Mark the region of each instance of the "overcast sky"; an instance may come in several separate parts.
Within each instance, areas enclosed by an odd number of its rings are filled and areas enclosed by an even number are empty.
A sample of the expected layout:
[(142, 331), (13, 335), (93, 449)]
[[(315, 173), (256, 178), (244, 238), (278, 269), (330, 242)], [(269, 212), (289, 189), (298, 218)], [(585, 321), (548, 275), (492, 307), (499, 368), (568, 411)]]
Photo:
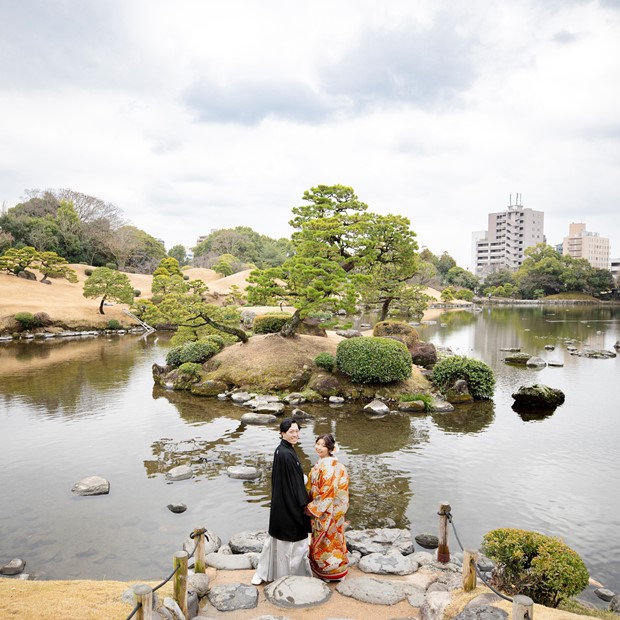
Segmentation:
[(461, 266), (470, 267), (472, 231), (486, 229), (488, 213), (503, 210), (520, 192), (523, 206), (544, 212), (547, 241), (561, 243), (571, 222), (585, 222), (587, 230), (611, 238), (612, 256), (620, 256), (620, 5), (619, 0), (384, 0), (277, 1), (269, 0), (0, 0), (0, 203), (11, 208), (23, 198), (25, 189), (70, 188), (116, 204), (133, 224), (171, 245), (195, 246), (197, 235), (243, 224), (272, 237), (290, 236), (291, 207), (302, 204), (303, 191), (322, 183), (350, 185), (372, 211), (406, 215), (420, 243), (438, 254), (447, 250)]

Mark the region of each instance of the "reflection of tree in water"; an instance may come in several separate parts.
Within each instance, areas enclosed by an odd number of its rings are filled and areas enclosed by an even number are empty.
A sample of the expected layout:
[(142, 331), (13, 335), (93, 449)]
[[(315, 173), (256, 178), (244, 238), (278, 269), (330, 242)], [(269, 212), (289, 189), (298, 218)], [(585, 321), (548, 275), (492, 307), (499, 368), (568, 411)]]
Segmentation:
[(409, 522), (405, 514), (413, 493), (410, 487), (410, 481), (405, 473), (391, 470), (378, 456), (351, 457), (347, 467), (350, 478), (349, 494), (350, 498), (350, 506), (347, 516), (352, 528), (357, 529), (376, 527), (396, 527), (403, 528), (408, 527)]
[(250, 409), (232, 404), (231, 401), (221, 401), (212, 397), (202, 397), (196, 396), (186, 391), (172, 391), (166, 390), (158, 386), (154, 386), (152, 392), (153, 400), (163, 398), (172, 404), (177, 410), (182, 419), (190, 424), (201, 423), (211, 421), (221, 416), (238, 419)]
[(470, 403), (458, 404), (453, 412), (447, 413), (435, 413), (431, 416), (436, 426), (447, 433), (462, 434), (475, 434), (480, 432), (492, 424), (494, 418), (495, 406), (492, 400), (483, 400)]
[(4, 373), (0, 378), (0, 391), (9, 401), (13, 397), (21, 398), (38, 411), (43, 411), (49, 414), (59, 414), (71, 417), (77, 409), (99, 413), (101, 409), (101, 395), (121, 388), (130, 378), (140, 347), (133, 336), (110, 338), (96, 338), (85, 340), (52, 339), (39, 342), (14, 343), (7, 347), (0, 347), (0, 357), (17, 361), (24, 366), (17, 372)]

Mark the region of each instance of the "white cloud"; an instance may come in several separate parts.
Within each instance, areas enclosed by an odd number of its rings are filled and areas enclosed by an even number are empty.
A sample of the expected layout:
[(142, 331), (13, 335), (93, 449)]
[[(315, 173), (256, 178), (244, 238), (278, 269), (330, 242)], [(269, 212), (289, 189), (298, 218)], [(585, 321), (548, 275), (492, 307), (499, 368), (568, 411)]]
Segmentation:
[(522, 192), (524, 205), (544, 212), (548, 242), (560, 243), (571, 221), (585, 221), (589, 230), (611, 237), (613, 255), (620, 255), (620, 227), (616, 213), (619, 200), (620, 14), (613, 3), (590, 1), (469, 2), (301, 2), (233, 0), (224, 4), (199, 1), (127, 0), (123, 2), (68, 1), (60, 4), (26, 0), (0, 6), (0, 136), (0, 202), (12, 207), (28, 188), (69, 187), (117, 204), (135, 224), (168, 244), (194, 245), (197, 236), (215, 228), (248, 225), (269, 236), (289, 236), (290, 209), (300, 203), (304, 190), (321, 183), (351, 185), (372, 210), (405, 214), (411, 221), (419, 242), (435, 252), (449, 251), (463, 267), (469, 265), (471, 232), (485, 227), (488, 212), (504, 209), (511, 193)]

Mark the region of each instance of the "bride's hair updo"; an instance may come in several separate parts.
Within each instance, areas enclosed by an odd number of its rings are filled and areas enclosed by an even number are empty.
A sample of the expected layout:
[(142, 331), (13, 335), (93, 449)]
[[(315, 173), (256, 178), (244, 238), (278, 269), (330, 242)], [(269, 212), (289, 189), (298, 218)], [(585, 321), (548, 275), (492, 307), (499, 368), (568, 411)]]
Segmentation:
[(334, 451), (336, 446), (335, 440), (332, 434), (325, 434), (317, 436), (316, 443), (320, 440), (323, 440), (324, 444), (328, 451), (331, 456)]

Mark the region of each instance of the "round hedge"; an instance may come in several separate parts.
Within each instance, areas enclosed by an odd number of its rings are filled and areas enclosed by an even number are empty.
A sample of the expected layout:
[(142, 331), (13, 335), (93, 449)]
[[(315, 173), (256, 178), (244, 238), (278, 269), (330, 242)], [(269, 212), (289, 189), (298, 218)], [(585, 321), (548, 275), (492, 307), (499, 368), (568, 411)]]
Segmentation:
[(454, 385), (456, 381), (461, 379), (466, 381), (470, 393), (474, 399), (488, 399), (492, 398), (495, 384), (495, 380), (492, 369), (484, 362), (463, 356), (451, 356), (441, 360), (434, 366), (431, 381), (440, 391), (444, 392)]
[(393, 339), (373, 337), (350, 338), (341, 341), (337, 347), (336, 362), (338, 369), (349, 377), (353, 382), (364, 383), (389, 383), (404, 380), (411, 376), (412, 368), (412, 362), (411, 355), (404, 344)]
[(336, 360), (332, 354), (328, 352), (322, 352), (317, 355), (314, 360), (315, 365), (330, 372), (332, 372), (336, 364)]
[(182, 345), (171, 348), (168, 352), (166, 358), (166, 364), (173, 367), (179, 367), (180, 365), (188, 362), (202, 364), (220, 351), (216, 343), (206, 341), (195, 341), (186, 343)]

